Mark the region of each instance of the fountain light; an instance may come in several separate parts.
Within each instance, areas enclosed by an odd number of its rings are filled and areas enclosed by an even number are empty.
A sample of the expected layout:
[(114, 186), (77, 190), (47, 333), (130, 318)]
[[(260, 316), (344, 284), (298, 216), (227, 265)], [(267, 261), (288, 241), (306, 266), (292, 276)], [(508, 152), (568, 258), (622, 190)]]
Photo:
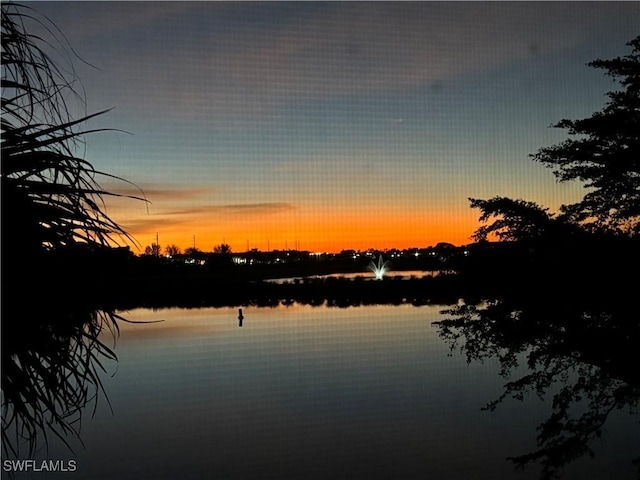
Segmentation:
[(382, 280), (385, 273), (388, 269), (388, 262), (383, 261), (382, 255), (380, 255), (377, 264), (373, 261), (371, 261), (368, 267), (374, 274), (376, 280)]

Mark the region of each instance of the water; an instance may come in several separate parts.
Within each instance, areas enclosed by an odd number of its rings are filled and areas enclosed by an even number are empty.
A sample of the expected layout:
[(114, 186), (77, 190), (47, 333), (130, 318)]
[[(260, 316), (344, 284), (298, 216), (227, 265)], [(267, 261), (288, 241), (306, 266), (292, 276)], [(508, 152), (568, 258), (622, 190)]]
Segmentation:
[[(281, 284), (283, 283), (310, 280), (322, 280), (332, 277), (342, 279), (352, 279), (361, 278), (367, 281), (376, 279), (374, 272), (354, 272), (352, 273), (341, 273), (322, 275), (291, 277), (272, 279), (266, 279), (265, 282)], [(383, 278), (398, 279), (406, 280), (413, 278), (435, 277), (443, 273), (449, 273), (449, 271), (433, 270), (405, 270), (399, 271), (389, 270), (384, 272)]]
[[(39, 458), (76, 460), (76, 473), (25, 473), (15, 478), (168, 479), (318, 478), (523, 479), (538, 478), (539, 469), (532, 467), (519, 474), (505, 458), (535, 450), (536, 427), (550, 414), (548, 399), (527, 398), (524, 402), (506, 400), (495, 412), (482, 412), (481, 407), (501, 394), (505, 380), (499, 376), (497, 362), (469, 363), (458, 352), (451, 352), (431, 322), (441, 319), (439, 306), (374, 306), (343, 309), (294, 305), (275, 308), (243, 308), (244, 326), (238, 327), (238, 308), (138, 310), (123, 313), (135, 321), (165, 320), (155, 324), (122, 324), (116, 347), (119, 363), (105, 365), (112, 376), (105, 376), (104, 385), (113, 411), (101, 400), (94, 417), (85, 413), (81, 433), (84, 447), (73, 441), (73, 455), (55, 441), (48, 455), (41, 452)], [(606, 437), (596, 445), (596, 458), (577, 461), (567, 469), (565, 478), (636, 478), (630, 463), (640, 443), (637, 427), (624, 412), (614, 412)]]

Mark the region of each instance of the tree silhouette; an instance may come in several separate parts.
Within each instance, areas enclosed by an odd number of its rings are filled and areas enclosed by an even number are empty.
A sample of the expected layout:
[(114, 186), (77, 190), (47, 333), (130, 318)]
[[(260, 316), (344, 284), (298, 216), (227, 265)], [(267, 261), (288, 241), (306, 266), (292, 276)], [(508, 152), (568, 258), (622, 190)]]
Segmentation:
[(481, 209), (480, 221), (485, 222), (494, 219), (493, 223), (482, 226), (475, 231), (473, 237), (476, 241), (485, 240), (492, 234), (503, 240), (529, 240), (544, 237), (557, 239), (574, 237), (582, 232), (599, 233), (610, 233), (632, 237), (640, 234), (640, 35), (627, 44), (632, 47), (632, 54), (609, 60), (593, 60), (588, 66), (605, 69), (609, 75), (622, 86), (622, 90), (608, 92), (609, 101), (603, 110), (594, 113), (591, 117), (579, 120), (562, 120), (552, 126), (568, 129), (568, 134), (574, 137), (554, 146), (542, 148), (530, 157), (549, 167), (560, 181), (581, 180), (589, 191), (579, 203), (561, 206), (559, 215), (549, 213), (547, 209), (533, 202), (496, 197), (489, 200), (469, 199), (471, 207)]
[[(533, 202), (497, 197), (487, 200), (469, 199), (471, 207), (481, 210), (480, 220), (486, 223), (475, 231), (474, 240), (482, 241), (491, 236), (515, 242), (495, 250), (501, 252), (475, 263), (463, 277), (480, 291), (474, 295), (477, 300), (446, 310), (451, 317), (438, 323), (441, 337), (466, 354), (468, 361), (498, 358), (504, 378), (526, 363), (529, 372), (506, 384), (504, 393), (485, 407), (491, 411), (507, 398), (523, 399), (529, 392), (542, 397), (551, 396), (551, 416), (538, 427), (537, 449), (511, 458), (519, 468), (534, 462), (542, 464), (542, 478), (554, 478), (573, 460), (592, 453), (593, 441), (603, 434), (608, 417), (617, 409), (638, 413), (640, 402), (639, 350), (640, 324), (634, 299), (636, 285), (630, 281), (638, 267), (638, 242), (640, 231), (640, 36), (629, 42), (633, 52), (625, 57), (589, 62), (589, 66), (606, 70), (623, 88), (608, 93), (609, 101), (603, 110), (583, 120), (562, 120), (553, 126), (567, 129), (571, 138), (555, 146), (540, 149), (532, 158), (551, 168), (560, 181), (580, 180), (589, 190), (580, 202), (561, 206), (558, 215)], [(640, 467), (640, 457), (633, 462)]]
[(144, 251), (144, 255), (151, 256), (159, 257), (161, 254), (161, 248), (159, 244), (153, 243), (149, 246), (146, 246)]
[(115, 178), (95, 169), (91, 163), (74, 153), (82, 143), (83, 135), (97, 130), (78, 130), (78, 125), (106, 111), (74, 119), (67, 103), (72, 99), (83, 101), (73, 86), (76, 80), (65, 75), (65, 69), (59, 67), (44, 50), (56, 47), (25, 31), (25, 21), (38, 21), (28, 7), (15, 5), (9, 2), (2, 5), (2, 114), (1, 175), (3, 202), (2, 230), (12, 234), (3, 236), (5, 251), (16, 243), (22, 243), (34, 254), (36, 250), (60, 248), (79, 242), (102, 246), (117, 245), (121, 239), (134, 240), (105, 213), (103, 196), (117, 195), (103, 190), (96, 179), (100, 176)]
[(222, 244), (214, 246), (213, 251), (214, 253), (223, 255), (227, 255), (231, 254), (231, 247), (227, 244), (226, 243), (222, 243)]
[(505, 197), (495, 197), (488, 200), (475, 199), (469, 198), (471, 207), (481, 210), (480, 221), (486, 222), (490, 220), (495, 219), (492, 223), (479, 227), (473, 235), (475, 241), (486, 241), (490, 235), (494, 235), (503, 241), (515, 241), (532, 239), (545, 236), (558, 229), (562, 221), (555, 217), (544, 208), (535, 203), (522, 200), (515, 200)]
[(180, 254), (181, 252), (180, 248), (174, 244), (170, 244), (165, 247), (165, 252), (167, 255), (172, 257)]
[[(99, 171), (88, 161), (76, 155), (85, 134), (97, 130), (79, 130), (80, 124), (103, 112), (76, 118), (72, 116), (69, 102), (83, 100), (74, 86), (73, 65), (60, 67), (47, 52), (72, 52), (54, 25), (28, 6), (3, 1), (1, 26), (2, 52), (1, 150), (0, 171), (2, 202), (2, 451), (16, 455), (25, 440), (31, 456), (37, 449), (36, 438), (47, 440), (47, 430), (62, 438), (68, 434), (77, 434), (80, 414), (88, 402), (94, 401), (101, 389), (99, 374), (104, 368), (101, 361), (115, 359), (113, 352), (102, 343), (101, 334), (105, 329), (117, 334), (117, 316), (102, 296), (98, 277), (111, 278), (98, 264), (84, 261), (105, 256), (108, 247), (133, 238), (105, 213), (104, 197), (113, 194), (100, 187), (98, 177), (117, 178)], [(51, 38), (30, 33), (28, 26), (50, 33)]]
[(604, 108), (588, 118), (577, 120), (563, 119), (553, 127), (567, 129), (571, 138), (557, 145), (540, 149), (532, 158), (553, 169), (555, 176), (561, 181), (581, 180), (589, 191), (580, 202), (562, 207), (562, 211), (574, 221), (592, 230), (607, 230), (630, 235), (640, 234), (640, 35), (626, 44), (633, 48), (629, 55), (608, 60), (594, 60), (587, 65), (603, 70), (624, 88), (608, 93), (609, 101)]

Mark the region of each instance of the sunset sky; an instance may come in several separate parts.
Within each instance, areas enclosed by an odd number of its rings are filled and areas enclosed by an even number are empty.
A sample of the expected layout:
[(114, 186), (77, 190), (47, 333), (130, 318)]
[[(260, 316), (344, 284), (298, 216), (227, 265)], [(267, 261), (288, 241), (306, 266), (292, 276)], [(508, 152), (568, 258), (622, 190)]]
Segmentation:
[[(129, 200), (109, 201), (107, 212), (136, 238), (142, 249), (159, 238), (162, 247), (172, 244), (209, 251), (224, 241), (235, 251), (295, 248), (314, 251), (424, 247), (443, 241), (459, 245), (469, 243), (480, 213), (469, 208), (467, 197), (488, 198), (498, 195), (538, 202), (554, 211), (562, 204), (578, 200), (585, 192), (580, 184), (557, 184), (551, 171), (529, 159), (529, 154), (567, 138), (564, 131), (548, 127), (563, 118), (582, 118), (601, 108), (614, 84), (603, 72), (584, 65), (591, 60), (626, 55), (630, 50), (625, 44), (640, 32), (640, 4), (636, 2), (541, 3), (295, 2), (280, 3), (212, 2), (33, 2), (28, 4), (53, 20), (85, 63), (73, 61), (86, 95), (88, 113), (113, 107), (112, 111), (90, 122), (87, 127), (126, 130), (88, 135), (84, 156), (99, 170), (123, 177), (140, 187), (150, 204)], [(100, 183), (109, 191), (141, 195), (129, 185), (104, 178)]]

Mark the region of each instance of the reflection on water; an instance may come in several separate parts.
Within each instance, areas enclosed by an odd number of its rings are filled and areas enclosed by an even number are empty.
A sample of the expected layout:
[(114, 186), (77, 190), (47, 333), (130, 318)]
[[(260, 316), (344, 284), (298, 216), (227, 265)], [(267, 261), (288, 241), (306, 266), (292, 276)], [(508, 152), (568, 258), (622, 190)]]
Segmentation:
[[(122, 324), (118, 347), (118, 375), (103, 378), (114, 412), (104, 407), (83, 422), (82, 439), (86, 447), (71, 453), (59, 443), (51, 442), (48, 458), (76, 460), (78, 478), (158, 479), (237, 478), (513, 478), (513, 465), (504, 458), (537, 447), (531, 433), (548, 417), (550, 402), (533, 397), (521, 404), (507, 396), (492, 413), (479, 410), (488, 400), (502, 396), (504, 380), (497, 375), (504, 363), (500, 357), (469, 363), (464, 356), (450, 354), (449, 344), (440, 338), (441, 328), (434, 328), (442, 307), (374, 306), (341, 309), (294, 304), (272, 308), (242, 307), (243, 328), (238, 328), (238, 307), (126, 311), (127, 319), (142, 321), (165, 320), (158, 324)], [(608, 443), (594, 445), (594, 460), (579, 459), (565, 476), (571, 478), (630, 478), (629, 458), (640, 439), (637, 430), (630, 430), (626, 412), (614, 411), (609, 415)], [(534, 465), (517, 478), (538, 478), (540, 470)], [(31, 473), (16, 478), (43, 478), (41, 474)]]
[[(282, 284), (287, 283), (296, 283), (320, 280), (325, 280), (329, 278), (344, 279), (350, 279), (376, 280), (375, 273), (353, 272), (355, 273), (348, 273), (332, 274), (308, 276), (267, 279), (263, 281), (270, 283)], [(408, 270), (404, 271), (395, 271), (385, 272), (385, 277), (390, 278), (403, 280), (430, 277), (435, 277), (441, 274), (447, 274), (451, 272), (444, 270)]]
[(75, 311), (67, 310), (64, 315), (54, 316), (56, 322), (43, 322), (29, 318), (20, 322), (12, 321), (3, 323), (2, 374), (2, 436), (3, 458), (29, 458), (46, 447), (50, 436), (54, 435), (66, 444), (78, 437), (83, 410), (89, 406), (97, 407), (98, 394), (103, 392), (102, 378), (107, 362), (115, 362), (117, 356), (105, 342), (109, 337), (113, 340), (117, 332), (116, 314), (98, 310), (84, 310), (80, 308)]
[[(535, 448), (512, 458), (515, 464), (522, 467), (538, 462), (542, 465), (542, 478), (554, 478), (572, 462), (584, 456), (593, 456), (596, 446), (609, 427), (609, 419), (616, 412), (629, 412), (635, 415), (627, 420), (637, 430), (640, 396), (640, 350), (640, 328), (635, 307), (629, 301), (603, 305), (601, 297), (596, 302), (563, 298), (562, 302), (541, 302), (540, 297), (524, 295), (518, 298), (502, 298), (479, 305), (459, 305), (444, 312), (451, 318), (438, 322), (441, 337), (450, 343), (452, 350), (459, 348), (469, 361), (497, 360), (500, 365), (500, 373), (507, 381), (503, 392), (485, 407), (492, 412), (510, 398), (519, 399), (534, 395), (547, 399), (551, 406), (551, 414), (537, 427), (537, 444)], [(636, 465), (640, 474), (640, 441), (635, 440), (628, 462)]]

